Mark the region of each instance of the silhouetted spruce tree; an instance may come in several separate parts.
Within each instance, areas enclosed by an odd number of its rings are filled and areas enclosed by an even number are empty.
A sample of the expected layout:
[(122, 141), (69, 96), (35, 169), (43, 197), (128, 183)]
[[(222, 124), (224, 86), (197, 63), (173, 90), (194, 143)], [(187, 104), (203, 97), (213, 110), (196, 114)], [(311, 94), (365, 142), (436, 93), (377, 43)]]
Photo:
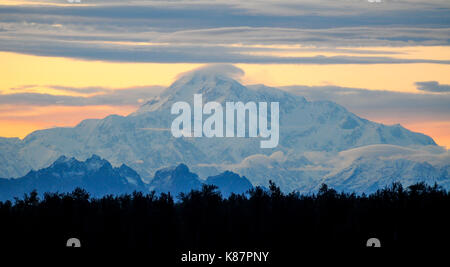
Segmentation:
[(316, 194), (304, 195), (293, 192), (286, 195), (270, 180), (268, 190), (256, 187), (241, 195), (233, 194), (224, 200), (216, 186), (206, 185), (201, 189), (182, 194), (175, 200), (170, 194), (161, 194), (136, 192), (119, 196), (111, 195), (92, 199), (87, 191), (79, 188), (70, 193), (51, 192), (40, 195), (35, 190), (13, 201), (0, 202), (0, 234), (3, 246), (10, 248), (20, 247), (32, 240), (39, 240), (41, 247), (62, 247), (70, 236), (80, 238), (84, 247), (119, 248), (146, 248), (152, 251), (170, 252), (185, 249), (244, 249), (297, 250), (301, 247), (362, 247), (370, 236), (379, 238), (384, 246), (435, 246), (448, 240), (450, 220), (447, 215), (450, 205), (450, 197), (447, 191), (437, 185), (429, 186), (422, 182), (404, 188), (400, 183), (395, 183), (370, 195), (341, 193), (323, 184)]

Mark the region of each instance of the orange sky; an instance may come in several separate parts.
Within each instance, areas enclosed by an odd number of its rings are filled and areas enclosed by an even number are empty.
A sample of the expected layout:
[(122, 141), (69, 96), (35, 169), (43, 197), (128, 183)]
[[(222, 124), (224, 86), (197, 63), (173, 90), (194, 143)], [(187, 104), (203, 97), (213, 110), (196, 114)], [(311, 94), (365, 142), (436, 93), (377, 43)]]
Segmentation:
[[(0, 52), (0, 71), (2, 75), (0, 82), (0, 94), (24, 92), (76, 95), (78, 94), (59, 91), (51, 88), (47, 85), (75, 87), (90, 87), (94, 86), (114, 88), (123, 88), (148, 85), (169, 85), (179, 73), (198, 67), (202, 64), (119, 63), (96, 61), (87, 61), (64, 58), (35, 56), (4, 52)], [(348, 87), (407, 92), (417, 92), (414, 83), (418, 81), (438, 81), (442, 84), (450, 84), (450, 66), (442, 64), (424, 64), (328, 65), (235, 64), (246, 72), (241, 81), (245, 84), (261, 83), (272, 86), (297, 85), (334, 85)], [(0, 105), (0, 136), (9, 137), (23, 137), (35, 130), (59, 126), (73, 126), (82, 120), (88, 118), (102, 118), (110, 114), (126, 115), (135, 110), (134, 106), (85, 106), (81, 107), (53, 106), (20, 106)], [(375, 117), (370, 119), (388, 124), (399, 123), (412, 130), (430, 135), (440, 145), (450, 147), (450, 121), (444, 121), (411, 121), (394, 121), (390, 118)], [(389, 48), (393, 51), (401, 50), (409, 52), (397, 56), (407, 58), (450, 59), (450, 47), (411, 47), (409, 48)], [(295, 55), (312, 56), (312, 52), (297, 51)], [(34, 85), (34, 88), (26, 88), (27, 85)], [(383, 46), (383, 50), (390, 49)], [(381, 48), (368, 48), (376, 50)]]

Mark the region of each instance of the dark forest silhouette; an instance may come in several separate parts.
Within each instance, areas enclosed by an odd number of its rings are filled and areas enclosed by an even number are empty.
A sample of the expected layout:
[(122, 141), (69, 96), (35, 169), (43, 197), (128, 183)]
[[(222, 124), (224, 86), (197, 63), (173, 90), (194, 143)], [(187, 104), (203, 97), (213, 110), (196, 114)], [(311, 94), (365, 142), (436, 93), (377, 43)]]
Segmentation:
[(323, 184), (317, 194), (303, 195), (296, 193), (284, 194), (272, 181), (268, 190), (257, 187), (242, 195), (233, 194), (227, 198), (223, 198), (215, 186), (205, 185), (201, 190), (179, 195), (175, 198), (169, 194), (144, 194), (137, 192), (128, 195), (114, 196), (110, 195), (99, 199), (91, 198), (86, 191), (79, 188), (68, 194), (46, 193), (40, 200), (36, 191), (14, 201), (0, 202), (0, 234), (3, 246), (20, 247), (31, 240), (38, 240), (40, 247), (64, 247), (67, 239), (71, 237), (80, 238), (83, 247), (148, 248), (154, 251), (179, 251), (185, 249), (291, 249), (299, 247), (364, 247), (367, 239), (373, 237), (379, 238), (385, 247), (422, 246), (433, 246), (448, 239), (450, 221), (448, 215), (450, 200), (449, 193), (436, 185), (431, 186), (421, 183), (404, 188), (398, 182), (369, 196), (344, 193), (339, 193)]

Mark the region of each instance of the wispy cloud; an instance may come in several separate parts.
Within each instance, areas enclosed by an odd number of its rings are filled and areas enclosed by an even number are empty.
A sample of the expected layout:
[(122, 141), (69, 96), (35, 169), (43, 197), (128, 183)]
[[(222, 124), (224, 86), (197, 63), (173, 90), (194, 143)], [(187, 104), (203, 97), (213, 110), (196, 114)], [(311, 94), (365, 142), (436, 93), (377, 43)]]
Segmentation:
[(0, 94), (0, 105), (18, 105), (41, 106), (93, 106), (97, 105), (120, 106), (137, 106), (154, 96), (159, 94), (162, 91), (163, 87), (159, 86), (143, 86), (120, 89), (116, 89), (96, 87), (76, 88), (77, 87), (57, 86), (53, 85), (48, 87), (59, 90), (71, 92), (84, 93), (95, 93), (100, 92), (102, 93), (91, 96), (79, 96), (57, 95), (42, 93), (34, 93), (26, 92), (7, 94)]
[[(407, 60), (395, 57), (359, 57), (355, 56), (327, 57), (280, 57), (269, 54), (272, 49), (257, 47), (263, 45), (281, 46), (296, 45), (320, 47), (317, 51), (336, 51), (336, 47), (381, 46), (449, 45), (450, 35), (450, 3), (446, 1), (429, 1), (421, 3), (417, 1), (385, 1), (379, 4), (372, 4), (367, 1), (332, 1), (324, 0), (295, 2), (291, 1), (184, 1), (90, 1), (88, 6), (31, 6), (0, 6), (0, 51), (7, 51), (39, 55), (69, 57), (87, 59), (135, 62), (234, 63), (336, 64), (420, 63), (437, 63), (448, 64), (446, 60), (438, 61), (422, 58)], [(56, 3), (60, 1), (32, 1), (42, 3)], [(254, 52), (267, 52), (255, 56)], [(357, 53), (355, 49), (346, 53)]]
[[(450, 64), (450, 59), (437, 60), (435, 59), (425, 59), (417, 58), (409, 59), (384, 56), (351, 56), (347, 55), (331, 56), (315, 55), (317, 56), (290, 56), (256, 55), (252, 54), (249, 48), (243, 47), (222, 46), (218, 45), (214, 46), (190, 45), (152, 45), (148, 46), (134, 45), (129, 45), (123, 46), (111, 44), (96, 44), (71, 42), (70, 44), (63, 42), (44, 40), (27, 41), (11, 40), (5, 39), (0, 44), (0, 50), (5, 51), (44, 56), (53, 56), (79, 58), (89, 60), (100, 60), (118, 62), (143, 62), (166, 63), (225, 63), (280, 64), (398, 64), (421, 63)], [(261, 51), (256, 48), (255, 51)]]
[(436, 81), (427, 81), (423, 82), (416, 82), (415, 85), (416, 85), (418, 90), (429, 92), (442, 93), (449, 93), (450, 91), (450, 85), (442, 84)]
[(78, 88), (66, 86), (54, 85), (48, 85), (47, 87), (57, 90), (67, 92), (72, 92), (84, 94), (103, 93), (109, 93), (113, 91), (114, 91), (114, 89), (102, 87), (86, 87)]
[(426, 120), (431, 121), (431, 120), (450, 121), (450, 94), (414, 93), (375, 90), (371, 90), (333, 86), (287, 86), (282, 89), (304, 96), (308, 99), (317, 101), (324, 100), (332, 101), (340, 104), (352, 111), (364, 117), (368, 117), (387, 118), (387, 117), (396, 118), (400, 121)]

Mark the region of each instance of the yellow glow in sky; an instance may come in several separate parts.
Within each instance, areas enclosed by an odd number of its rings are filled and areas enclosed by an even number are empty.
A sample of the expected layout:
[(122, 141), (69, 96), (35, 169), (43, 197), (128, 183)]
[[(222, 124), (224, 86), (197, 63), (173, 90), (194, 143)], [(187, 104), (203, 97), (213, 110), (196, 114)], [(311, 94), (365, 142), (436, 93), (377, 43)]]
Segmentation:
[[(12, 93), (11, 88), (16, 88), (25, 85), (55, 85), (75, 87), (80, 87), (97, 86), (115, 88), (122, 88), (134, 86), (153, 85), (169, 85), (179, 73), (198, 67), (201, 64), (169, 64), (147, 63), (127, 63), (96, 61), (88, 61), (57, 57), (43, 57), (4, 52), (0, 52), (0, 71), (4, 78), (0, 79), (0, 92), (7, 93)], [(44, 90), (40, 93), (49, 92)]]
[[(3, 76), (0, 80), (0, 94), (9, 94), (19, 92), (16, 88), (28, 85), (33, 85), (32, 92), (56, 94), (61, 93), (47, 87), (51, 85), (74, 87), (90, 87), (94, 86), (114, 88), (123, 88), (150, 85), (170, 85), (178, 74), (197, 68), (204, 64), (187, 64), (129, 63), (79, 60), (59, 57), (45, 57), (4, 52), (0, 52), (0, 72)], [(406, 64), (346, 65), (256, 64), (235, 64), (244, 71), (245, 75), (242, 79), (243, 84), (264, 84), (272, 86), (299, 85), (317, 86), (324, 85), (331, 85), (378, 90), (386, 90), (406, 92), (417, 92), (414, 83), (420, 81), (437, 81), (443, 84), (450, 84), (450, 65), (438, 64)], [(57, 126), (73, 126), (85, 118), (101, 118), (112, 113), (125, 115), (133, 111), (137, 107), (110, 107), (106, 106), (70, 107), (51, 106), (47, 107), (23, 107), (22, 111), (28, 109), (34, 112), (32, 116), (19, 110), (15, 113), (14, 109), (0, 106), (0, 136), (16, 137), (23, 137), (34, 130)], [(429, 125), (407, 122), (414, 130), (428, 134), (437, 140), (440, 145), (450, 146), (450, 126), (447, 121), (439, 128), (436, 121)], [(438, 48), (429, 48), (412, 47), (400, 49), (402, 51), (414, 51), (419, 59), (419, 54), (427, 58), (437, 58)], [(450, 59), (449, 48), (444, 48), (439, 59)], [(376, 118), (380, 122), (384, 122), (384, 118)], [(27, 88), (19, 91), (27, 93)], [(369, 49), (388, 49), (383, 47)], [(390, 50), (399, 50), (397, 47)], [(64, 94), (76, 94), (64, 92)]]
[(30, 133), (36, 130), (57, 127), (73, 127), (83, 120), (89, 118), (96, 118), (100, 119), (112, 114), (122, 115), (124, 116), (136, 110), (136, 107), (132, 106), (95, 106), (73, 107), (62, 106), (40, 107), (31, 107), (17, 106), (15, 107), (11, 107), (11, 111), (0, 111), (0, 136), (5, 137), (16, 137), (23, 138)]
[[(15, 88), (25, 85), (56, 85), (76, 87), (99, 86), (103, 87), (120, 88), (148, 85), (168, 85), (173, 82), (177, 74), (193, 69), (203, 64), (189, 64), (131, 63), (77, 60), (66, 58), (33, 56), (6, 52), (0, 52), (0, 70), (4, 78), (0, 80), (0, 92), (11, 93), (11, 88)], [(358, 65), (354, 64), (344, 65), (259, 64), (236, 64), (247, 73), (243, 79), (244, 84), (259, 83), (273, 86), (296, 85), (335, 85), (348, 87), (409, 92), (415, 91), (414, 82), (436, 80), (443, 84), (450, 84), (450, 65), (434, 64), (392, 64)], [(50, 92), (45, 87), (42, 92)]]
[(417, 92), (414, 82), (421, 81), (438, 81), (443, 84), (450, 84), (450, 65), (426, 64), (389, 64), (367, 65), (356, 65), (354, 64), (344, 65), (244, 65), (238, 64), (237, 66), (243, 69), (246, 73), (243, 83), (261, 83), (272, 86), (301, 85), (313, 86), (318, 85), (334, 85), (344, 87), (362, 88), (376, 90), (384, 90), (406, 92)]
[[(357, 47), (341, 48), (334, 51), (332, 50), (327, 51), (326, 49), (320, 50), (313, 47), (291, 46), (276, 47), (270, 46), (260, 46), (258, 47), (275, 48), (283, 48), (283, 51), (275, 51), (269, 52), (265, 51), (259, 52), (252, 52), (247, 54), (262, 55), (268, 55), (284, 57), (313, 57), (318, 55), (330, 57), (337, 56), (351, 56), (374, 57), (390, 57), (400, 59), (410, 59), (445, 60), (450, 60), (450, 47), (444, 46), (427, 46), (405, 47)], [(370, 53), (375, 52), (377, 53)]]

